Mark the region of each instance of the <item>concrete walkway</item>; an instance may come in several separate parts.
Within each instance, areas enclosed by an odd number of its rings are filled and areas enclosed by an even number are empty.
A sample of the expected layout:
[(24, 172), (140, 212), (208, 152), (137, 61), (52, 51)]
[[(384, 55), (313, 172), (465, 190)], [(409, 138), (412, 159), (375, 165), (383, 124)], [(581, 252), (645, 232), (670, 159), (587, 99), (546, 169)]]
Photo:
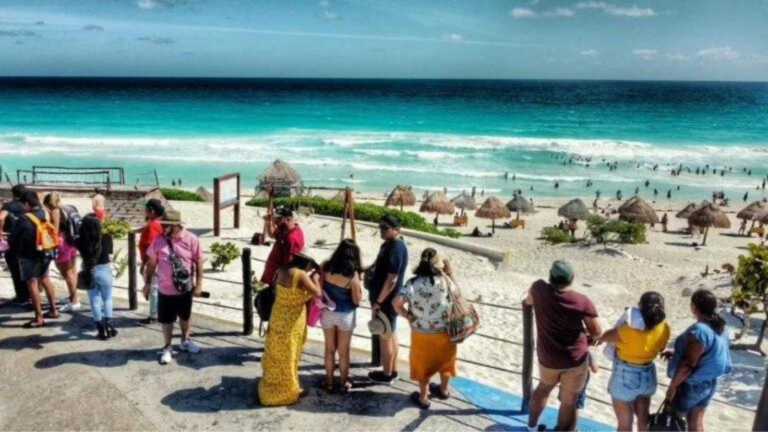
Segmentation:
[[(301, 383), (311, 394), (292, 407), (264, 408), (254, 403), (254, 389), (261, 370), (259, 360), (264, 346), (258, 338), (243, 338), (235, 326), (194, 316), (193, 338), (205, 349), (198, 355), (180, 353), (173, 364), (162, 366), (157, 361), (162, 339), (159, 325), (143, 326), (136, 322), (144, 316), (123, 310), (116, 311), (116, 325), (121, 334), (111, 341), (97, 341), (89, 312), (50, 320), (44, 329), (21, 329), (32, 313), (16, 307), (3, 307), (0, 311), (0, 430), (315, 430), (328, 431), (353, 430), (502, 430), (488, 414), (463, 400), (454, 398), (444, 403), (434, 401), (430, 410), (423, 412), (412, 406), (407, 396), (417, 388), (413, 383), (402, 381), (391, 387), (359, 385), (346, 396), (325, 394), (319, 387), (323, 378), (322, 347), (308, 342), (300, 368)], [(353, 353), (353, 375), (361, 382), (368, 371), (363, 353)]]

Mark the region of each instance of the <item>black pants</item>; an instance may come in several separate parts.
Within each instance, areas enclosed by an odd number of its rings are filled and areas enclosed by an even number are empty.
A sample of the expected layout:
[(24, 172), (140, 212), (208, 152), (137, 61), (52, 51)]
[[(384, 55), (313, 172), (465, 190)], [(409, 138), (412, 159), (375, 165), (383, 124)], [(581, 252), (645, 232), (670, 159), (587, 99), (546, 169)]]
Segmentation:
[(10, 250), (5, 252), (4, 256), (9, 270), (10, 271), (14, 287), (16, 298), (23, 301), (29, 300), (29, 293), (26, 284), (21, 281), (20, 269), (18, 255)]

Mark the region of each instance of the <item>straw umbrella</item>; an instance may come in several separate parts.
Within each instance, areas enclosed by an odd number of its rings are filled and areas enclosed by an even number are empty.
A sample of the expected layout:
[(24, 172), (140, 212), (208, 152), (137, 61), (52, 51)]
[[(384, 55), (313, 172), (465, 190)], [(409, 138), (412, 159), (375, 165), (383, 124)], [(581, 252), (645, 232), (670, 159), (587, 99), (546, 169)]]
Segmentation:
[(768, 204), (764, 203), (760, 201), (755, 201), (737, 213), (736, 217), (743, 220), (748, 221), (752, 220), (752, 224), (750, 229), (754, 228), (755, 222), (757, 221), (767, 214), (768, 214)]
[(416, 198), (412, 191), (410, 186), (398, 185), (389, 195), (385, 202), (385, 206), (400, 206), (401, 212), (404, 206), (406, 205), (410, 206), (416, 204)]
[(617, 211), (620, 215), (623, 210), (631, 205), (636, 201), (640, 199), (640, 197), (638, 196), (634, 196), (620, 205), (617, 210)]
[(691, 213), (688, 219), (690, 225), (697, 227), (705, 228), (704, 238), (701, 246), (705, 246), (708, 233), (710, 227), (719, 228), (730, 228), (731, 224), (729, 218), (714, 204), (707, 202)]
[(525, 214), (529, 214), (535, 211), (533, 204), (528, 200), (521, 195), (515, 195), (506, 205), (509, 210), (516, 213), (516, 219), (519, 220), (521, 213)]
[(344, 202), (346, 198), (346, 190), (339, 190), (332, 198), (332, 200)]
[(586, 220), (590, 215), (589, 209), (586, 206), (582, 200), (578, 198), (570, 201), (561, 207), (558, 211), (558, 215), (570, 220)]
[(454, 204), (447, 198), (443, 192), (438, 191), (429, 196), (422, 204), (420, 207), (420, 212), (432, 213), (436, 213), (435, 221), (441, 214), (446, 215), (452, 215), (455, 210)]
[(653, 225), (660, 222), (658, 216), (652, 206), (642, 199), (638, 197), (632, 199), (628, 205), (623, 205), (619, 210), (619, 219), (627, 221)]
[(477, 206), (474, 198), (470, 195), (465, 192), (463, 192), (451, 200), (455, 207), (462, 209), (462, 217), (465, 210), (472, 210), (472, 211), (476, 210)]
[(697, 204), (691, 203), (690, 203), (679, 212), (675, 215), (676, 218), (685, 219), (687, 220), (690, 216), (692, 212), (696, 210), (699, 206)]
[(300, 184), (301, 180), (301, 176), (295, 169), (285, 162), (278, 159), (268, 166), (262, 173), (259, 178), (259, 188), (263, 190), (268, 190), (273, 189), (277, 195), (290, 195), (291, 189)]
[(495, 220), (509, 218), (511, 217), (511, 212), (502, 201), (491, 195), (475, 213), (475, 217), (487, 219), (492, 219), (492, 232), (495, 233)]

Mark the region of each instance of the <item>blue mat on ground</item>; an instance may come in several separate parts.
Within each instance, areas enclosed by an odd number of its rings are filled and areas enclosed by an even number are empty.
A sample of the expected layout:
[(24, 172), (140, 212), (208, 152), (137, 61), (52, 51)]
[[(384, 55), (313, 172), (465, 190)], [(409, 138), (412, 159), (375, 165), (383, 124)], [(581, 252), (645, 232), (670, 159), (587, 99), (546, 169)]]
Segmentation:
[[(451, 381), (452, 387), (459, 392), (472, 404), (479, 408), (499, 425), (492, 430), (506, 431), (527, 431), (528, 414), (521, 412), (522, 398), (512, 393), (506, 392), (465, 378), (457, 377)], [(578, 430), (583, 431), (614, 431), (615, 427), (586, 418), (580, 417), (578, 423)], [(538, 424), (545, 424), (548, 430), (552, 430), (556, 427), (558, 411), (552, 408), (546, 408), (540, 419)], [(555, 391), (552, 396), (556, 396)]]

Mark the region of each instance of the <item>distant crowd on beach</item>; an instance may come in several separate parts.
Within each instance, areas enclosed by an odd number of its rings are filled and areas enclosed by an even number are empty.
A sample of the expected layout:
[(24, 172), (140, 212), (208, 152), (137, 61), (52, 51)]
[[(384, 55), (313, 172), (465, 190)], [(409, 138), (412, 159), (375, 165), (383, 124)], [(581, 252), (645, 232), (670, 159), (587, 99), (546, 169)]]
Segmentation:
[[(458, 342), (472, 335), (480, 318), (460, 294), (458, 277), (436, 248), (422, 250), (413, 273), (408, 275), (409, 250), (400, 233), (401, 221), (393, 215), (383, 216), (377, 226), (382, 242), (374, 263), (363, 267), (360, 248), (353, 240), (343, 240), (326, 261), (316, 260), (305, 244), (304, 234), (291, 209), (279, 208), (265, 218), (266, 234), (274, 240), (260, 280), (272, 293), (264, 351), (255, 391), (259, 403), (265, 406), (292, 405), (309, 392), (299, 384), (299, 362), (310, 324), (322, 327), (325, 339), (325, 379), (321, 386), (329, 395), (353, 392), (355, 385), (349, 371), (351, 339), (357, 324), (357, 313), (366, 290), (373, 318), (365, 325), (379, 340), (382, 368), (368, 373), (367, 382), (388, 386), (401, 378), (398, 369), (398, 318), (405, 318), (410, 328), (410, 377), (420, 388), (408, 397), (419, 409), (430, 409), (431, 401), (451, 398), (450, 380), (457, 375)], [(663, 297), (655, 292), (646, 292), (618, 318), (611, 329), (603, 331), (598, 310), (588, 296), (572, 289), (577, 271), (566, 261), (555, 261), (546, 279), (539, 280), (530, 287), (525, 303), (534, 307), (537, 330), (537, 351), (540, 381), (530, 400), (529, 430), (540, 430), (538, 420), (554, 388), (559, 388), (560, 411), (556, 430), (576, 430), (578, 408), (584, 408), (590, 376), (600, 371), (589, 347), (602, 345), (613, 366), (607, 391), (612, 397), (618, 430), (631, 431), (635, 422), (642, 431), (653, 421), (649, 408), (658, 386), (655, 358), (669, 360), (668, 375), (671, 380), (664, 399), (672, 411), (687, 421), (689, 431), (703, 430), (706, 410), (717, 391), (718, 380), (731, 369), (728, 333), (714, 294), (704, 289), (691, 296), (690, 312), (697, 321), (678, 336), (671, 351), (666, 349), (671, 334)], [(41, 202), (36, 193), (14, 185), (13, 199), (0, 210), (1, 238), (7, 238), (8, 248), (4, 254), (13, 278), (17, 305), (31, 304), (35, 316), (24, 327), (40, 328), (63, 312), (80, 312), (77, 288), (87, 290), (98, 339), (107, 340), (119, 334), (113, 323), (111, 255), (113, 239), (102, 233), (101, 224), (105, 217), (103, 199), (94, 199), (93, 212), (81, 217), (76, 207), (62, 203), (59, 194), (51, 193)], [(149, 315), (142, 323), (162, 325), (163, 344), (158, 363), (169, 364), (178, 354), (172, 347), (173, 329), (178, 320), (182, 332), (178, 350), (194, 355), (202, 350), (191, 338), (193, 298), (203, 296), (203, 255), (198, 237), (188, 231), (180, 213), (165, 208), (159, 200), (151, 199), (145, 203), (146, 221), (139, 243), (144, 296), (149, 302)], [(69, 302), (57, 311), (54, 288), (48, 273), (52, 261), (60, 270), (69, 290)], [(38, 288), (44, 287), (50, 310), (44, 314)], [(83, 260), (79, 268), (75, 265), (78, 253)]]

